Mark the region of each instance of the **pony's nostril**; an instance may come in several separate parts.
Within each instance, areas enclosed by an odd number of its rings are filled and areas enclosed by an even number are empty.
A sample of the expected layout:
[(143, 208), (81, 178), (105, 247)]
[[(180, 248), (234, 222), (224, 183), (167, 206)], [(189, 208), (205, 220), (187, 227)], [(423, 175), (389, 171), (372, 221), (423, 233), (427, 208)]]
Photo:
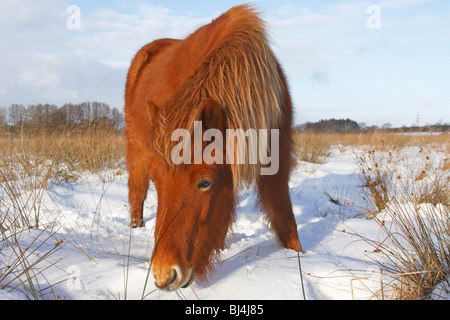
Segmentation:
[(177, 273), (176, 269), (173, 269), (173, 276), (171, 282), (170, 280), (170, 284), (172, 284), (176, 281), (177, 277)]

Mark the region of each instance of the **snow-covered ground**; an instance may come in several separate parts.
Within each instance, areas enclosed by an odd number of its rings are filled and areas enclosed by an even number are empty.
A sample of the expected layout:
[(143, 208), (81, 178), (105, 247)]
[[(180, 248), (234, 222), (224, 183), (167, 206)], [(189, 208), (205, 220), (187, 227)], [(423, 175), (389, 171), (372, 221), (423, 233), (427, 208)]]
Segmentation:
[[(355, 150), (344, 148), (336, 148), (324, 164), (299, 163), (291, 178), (290, 191), (300, 238), (305, 253), (298, 256), (296, 252), (282, 248), (276, 243), (272, 234), (255, 209), (256, 193), (252, 190), (241, 191), (233, 232), (229, 234), (227, 248), (223, 250), (221, 263), (216, 266), (216, 272), (210, 275), (208, 282), (194, 284), (187, 288), (168, 293), (156, 290), (148, 263), (154, 245), (153, 236), (157, 205), (156, 190), (151, 186), (145, 205), (145, 227), (138, 229), (130, 229), (127, 196), (127, 175), (123, 173), (106, 182), (94, 175), (86, 175), (79, 183), (62, 183), (49, 185), (40, 202), (40, 224), (48, 227), (24, 231), (20, 236), (19, 243), (21, 248), (28, 248), (29, 255), (27, 260), (30, 264), (48, 253), (53, 253), (38, 263), (33, 273), (43, 272), (35, 278), (39, 284), (39, 293), (43, 298), (86, 299), (305, 299), (378, 299), (382, 284), (388, 281), (370, 256), (375, 254), (374, 247), (360, 237), (381, 241), (384, 236), (375, 220), (367, 219), (363, 208), (366, 204), (361, 186), (362, 182), (355, 160)], [(23, 286), (16, 281), (0, 292), (0, 299), (25, 298)], [(0, 253), (0, 258), (7, 265), (14, 248), (3, 243)], [(300, 275), (299, 263), (303, 274), (303, 286)], [(19, 284), (16, 290), (9, 291), (15, 284)], [(443, 292), (444, 299), (450, 297)]]

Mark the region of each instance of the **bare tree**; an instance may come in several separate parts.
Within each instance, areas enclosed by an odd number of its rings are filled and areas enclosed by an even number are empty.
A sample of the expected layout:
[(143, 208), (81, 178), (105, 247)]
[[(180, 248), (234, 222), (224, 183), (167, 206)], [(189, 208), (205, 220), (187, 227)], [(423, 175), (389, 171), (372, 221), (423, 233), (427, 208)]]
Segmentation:
[(14, 127), (17, 126), (21, 126), (25, 117), (26, 109), (22, 104), (12, 104), (9, 108), (8, 113), (9, 121)]
[(5, 127), (7, 124), (7, 112), (6, 108), (0, 107), (0, 127)]

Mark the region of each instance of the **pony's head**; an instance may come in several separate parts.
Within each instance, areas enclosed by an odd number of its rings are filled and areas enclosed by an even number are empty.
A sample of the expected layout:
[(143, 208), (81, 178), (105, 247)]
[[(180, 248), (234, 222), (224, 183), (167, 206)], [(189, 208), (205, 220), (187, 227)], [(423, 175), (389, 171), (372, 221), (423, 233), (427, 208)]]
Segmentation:
[[(203, 158), (201, 162), (195, 161), (193, 153), (190, 164), (182, 163), (175, 165), (173, 159), (166, 159), (162, 152), (154, 149), (150, 166), (150, 173), (155, 185), (158, 196), (158, 205), (155, 229), (155, 245), (151, 262), (155, 285), (161, 289), (169, 291), (188, 286), (197, 277), (204, 280), (207, 271), (211, 270), (214, 263), (224, 245), (227, 231), (234, 217), (234, 197), (232, 173), (230, 167), (225, 164), (215, 163), (206, 164)], [(222, 111), (219, 105), (211, 99), (204, 106), (200, 116), (203, 126), (203, 132), (207, 129), (222, 129)], [(158, 108), (152, 102), (148, 102), (148, 111), (155, 135), (154, 139), (158, 141), (158, 134), (170, 137), (171, 132), (164, 132), (164, 116), (160, 116), (164, 108)], [(188, 139), (186, 152), (195, 143)], [(219, 147), (214, 156), (223, 156)]]

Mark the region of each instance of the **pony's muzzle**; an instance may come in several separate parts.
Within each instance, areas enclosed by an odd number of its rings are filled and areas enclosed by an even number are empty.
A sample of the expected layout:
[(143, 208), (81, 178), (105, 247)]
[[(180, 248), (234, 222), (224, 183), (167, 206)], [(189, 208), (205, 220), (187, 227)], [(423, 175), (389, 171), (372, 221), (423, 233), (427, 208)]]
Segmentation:
[(173, 291), (179, 288), (185, 288), (191, 284), (194, 279), (194, 273), (192, 268), (186, 269), (188, 270), (184, 270), (178, 265), (173, 265), (172, 268), (165, 272), (158, 273), (157, 271), (153, 269), (153, 273), (155, 280), (155, 286), (160, 289), (164, 291)]

